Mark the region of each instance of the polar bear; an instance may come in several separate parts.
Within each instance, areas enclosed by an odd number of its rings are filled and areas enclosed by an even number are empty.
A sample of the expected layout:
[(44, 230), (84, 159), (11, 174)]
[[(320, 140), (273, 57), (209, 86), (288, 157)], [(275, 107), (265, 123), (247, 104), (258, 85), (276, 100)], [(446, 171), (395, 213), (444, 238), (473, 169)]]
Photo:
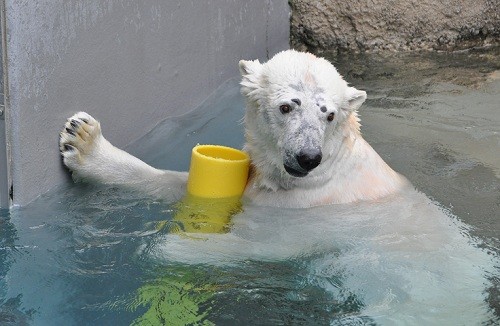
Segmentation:
[[(329, 61), (307, 53), (288, 50), (277, 54), (265, 63), (241, 60), (239, 64), (242, 77), (241, 90), (247, 102), (244, 120), (246, 142), (244, 148), (251, 158), (251, 172), (243, 198), (244, 212), (234, 217), (230, 233), (203, 235), (203, 242), (172, 234), (166, 236), (155, 251), (157, 258), (191, 264), (235, 264), (239, 261), (273, 261), (291, 259), (295, 257), (311, 257), (311, 278), (333, 293), (342, 292), (329, 278), (342, 274), (342, 284), (363, 304), (358, 316), (383, 324), (480, 324), (495, 319), (486, 301), (486, 290), (490, 284), (487, 275), (496, 275), (496, 258), (475, 247), (473, 242), (465, 233), (466, 227), (445, 213), (424, 195), (416, 191), (404, 177), (392, 170), (362, 137), (357, 111), (366, 98), (366, 93), (348, 85)], [(99, 122), (87, 113), (81, 112), (69, 118), (60, 136), (60, 148), (64, 163), (72, 172), (74, 179), (123, 186), (171, 202), (179, 200), (186, 192), (187, 173), (156, 169), (114, 146), (103, 137)]]
[[(242, 92), (248, 103), (244, 120), (246, 143), (243, 149), (251, 156), (252, 172), (243, 197), (260, 205), (286, 207), (306, 207), (377, 199), (398, 191), (407, 185), (405, 178), (393, 171), (362, 137), (356, 111), (366, 99), (366, 93), (349, 86), (329, 62), (310, 54), (290, 50), (279, 53), (263, 65), (258, 61), (240, 61), (239, 65), (242, 76)], [(185, 191), (187, 174), (182, 172), (162, 171), (149, 166), (138, 159), (113, 146), (102, 135), (99, 122), (86, 113), (80, 112), (70, 118), (60, 136), (60, 148), (65, 165), (72, 171), (75, 180), (87, 180), (110, 184), (120, 184), (161, 198), (168, 201), (177, 200)]]

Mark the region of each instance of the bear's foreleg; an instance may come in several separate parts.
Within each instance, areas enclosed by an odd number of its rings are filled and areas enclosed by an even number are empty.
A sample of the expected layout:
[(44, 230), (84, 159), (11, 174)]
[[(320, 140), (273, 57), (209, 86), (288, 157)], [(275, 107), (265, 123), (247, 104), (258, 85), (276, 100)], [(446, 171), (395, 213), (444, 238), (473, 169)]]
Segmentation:
[(105, 184), (122, 185), (144, 193), (169, 200), (177, 200), (184, 194), (186, 185), (187, 173), (183, 172), (167, 171), (156, 169), (128, 153), (114, 146), (102, 136), (99, 122), (85, 112), (80, 112), (68, 119), (63, 130), (60, 135), (60, 149), (64, 163), (71, 171), (75, 181), (99, 182)]

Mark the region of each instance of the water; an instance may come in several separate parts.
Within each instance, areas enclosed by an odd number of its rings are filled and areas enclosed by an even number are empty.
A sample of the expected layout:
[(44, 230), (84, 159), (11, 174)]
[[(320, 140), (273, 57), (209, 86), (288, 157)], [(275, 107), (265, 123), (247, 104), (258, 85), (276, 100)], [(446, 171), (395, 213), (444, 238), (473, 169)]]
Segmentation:
[[(500, 251), (500, 174), (499, 51), (486, 52), (385, 57), (335, 57), (339, 70), (356, 88), (368, 90), (369, 98), (360, 111), (363, 135), (393, 168), (408, 177), (415, 187), (429, 196), (433, 202), (412, 189), (378, 202), (291, 210), (246, 206), (244, 213), (234, 217), (232, 234), (198, 235), (188, 238), (170, 232), (175, 207), (119, 189), (84, 185), (69, 185), (45, 195), (26, 207), (0, 213), (0, 325), (121, 325), (159, 322), (228, 325), (239, 324), (307, 324), (478, 324), (482, 320), (498, 323), (500, 314), (498, 255)], [(243, 103), (235, 81), (231, 81), (195, 111), (185, 116), (162, 122), (150, 133), (126, 149), (159, 168), (187, 170), (190, 148), (197, 143), (213, 143), (241, 148)]]
[(368, 91), (369, 96), (360, 113), (364, 136), (390, 166), (407, 177), (417, 188), (449, 209), (463, 221), (473, 226), (477, 233), (491, 239), (500, 237), (500, 187), (499, 183), (500, 173), (500, 73), (500, 47), (486, 52), (480, 51), (446, 54), (420, 54), (385, 57), (346, 57), (334, 59), (342, 68), (343, 75), (355, 86)]

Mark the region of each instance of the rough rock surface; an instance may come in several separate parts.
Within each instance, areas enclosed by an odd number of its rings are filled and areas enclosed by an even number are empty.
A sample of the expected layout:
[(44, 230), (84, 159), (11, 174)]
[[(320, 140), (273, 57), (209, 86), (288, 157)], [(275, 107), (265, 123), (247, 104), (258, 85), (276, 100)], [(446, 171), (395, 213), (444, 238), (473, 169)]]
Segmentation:
[(373, 0), (367, 1), (357, 0), (343, 1), (321, 0), (289, 0), (292, 9), (291, 26), (291, 44), (294, 48), (316, 52), (333, 49), (354, 51), (415, 50), (435, 49), (440, 50), (456, 50), (479, 46), (483, 47), (500, 43), (500, 0)]

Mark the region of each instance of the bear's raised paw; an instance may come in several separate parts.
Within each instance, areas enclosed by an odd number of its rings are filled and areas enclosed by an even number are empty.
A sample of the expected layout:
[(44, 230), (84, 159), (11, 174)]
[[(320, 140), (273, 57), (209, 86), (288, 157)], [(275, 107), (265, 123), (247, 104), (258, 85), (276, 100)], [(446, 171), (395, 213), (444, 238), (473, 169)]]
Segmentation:
[(100, 125), (98, 121), (88, 114), (84, 112), (79, 112), (68, 119), (63, 129), (60, 134), (60, 139), (59, 144), (61, 153), (63, 157), (64, 164), (72, 170), (74, 170), (84, 163), (85, 159), (92, 156), (94, 151), (99, 145), (98, 144), (102, 137)]

